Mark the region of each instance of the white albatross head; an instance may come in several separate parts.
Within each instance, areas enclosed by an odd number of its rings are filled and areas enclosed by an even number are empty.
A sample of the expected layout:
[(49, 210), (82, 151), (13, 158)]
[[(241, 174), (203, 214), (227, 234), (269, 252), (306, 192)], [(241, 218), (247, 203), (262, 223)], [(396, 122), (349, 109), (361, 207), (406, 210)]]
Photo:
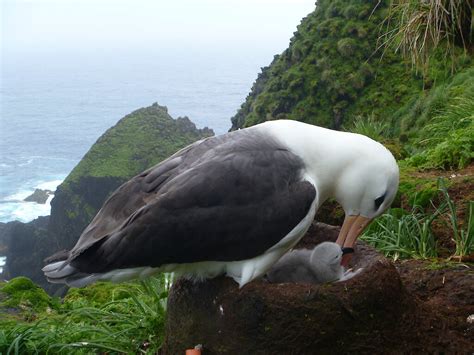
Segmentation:
[(361, 149), (350, 164), (343, 169), (335, 185), (334, 197), (341, 205), (345, 212), (345, 219), (336, 243), (343, 247), (344, 255), (342, 263), (345, 267), (349, 262), (356, 240), (373, 219), (381, 215), (392, 203), (397, 193), (399, 181), (399, 168), (392, 154), (382, 145), (363, 136), (355, 135), (358, 140), (365, 141), (366, 149)]
[(318, 197), (318, 207), (329, 198), (334, 198), (343, 208), (346, 216), (336, 243), (342, 247), (345, 255), (342, 259), (342, 265), (347, 266), (355, 243), (359, 236), (372, 220), (382, 214), (392, 203), (398, 190), (399, 178), (399, 168), (392, 154), (381, 144), (363, 135), (345, 132), (336, 131), (298, 122), (281, 120), (268, 123), (268, 128), (295, 153), (304, 161), (306, 168), (306, 178), (315, 185)]

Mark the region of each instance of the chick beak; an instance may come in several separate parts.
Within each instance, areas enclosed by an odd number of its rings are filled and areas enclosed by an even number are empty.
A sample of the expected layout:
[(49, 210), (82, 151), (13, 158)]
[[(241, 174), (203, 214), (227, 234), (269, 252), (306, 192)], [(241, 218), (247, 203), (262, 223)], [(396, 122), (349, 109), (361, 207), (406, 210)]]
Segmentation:
[(341, 263), (342, 266), (347, 267), (354, 251), (354, 246), (356, 241), (359, 236), (372, 220), (372, 219), (358, 215), (349, 215), (346, 216), (342, 227), (336, 242), (338, 244), (342, 247), (343, 251), (343, 255)]

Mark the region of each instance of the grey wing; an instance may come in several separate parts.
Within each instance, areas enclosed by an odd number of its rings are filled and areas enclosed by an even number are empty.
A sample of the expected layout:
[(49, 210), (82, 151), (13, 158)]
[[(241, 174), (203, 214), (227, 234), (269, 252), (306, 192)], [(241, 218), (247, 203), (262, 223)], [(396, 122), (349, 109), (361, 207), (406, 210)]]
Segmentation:
[(290, 152), (280, 149), (241, 150), (236, 154), (230, 151), (213, 155), (211, 160), (203, 160), (174, 175), (163, 184), (154, 198), (136, 211), (119, 226), (105, 237), (78, 252), (72, 251), (71, 266), (85, 272), (103, 272), (115, 269), (144, 266), (158, 266), (168, 264), (204, 261), (227, 261), (244, 260), (260, 255), (285, 237), (307, 214), (316, 196), (313, 185), (301, 179), (302, 162)]
[(89, 225), (84, 230), (75, 246), (71, 252), (75, 254), (79, 254), (93, 244), (109, 235), (150, 201), (154, 198), (161, 185), (175, 173), (182, 163), (187, 153), (200, 144), (203, 140), (194, 143), (182, 149), (164, 161), (141, 173), (119, 187), (106, 201), (100, 210)]

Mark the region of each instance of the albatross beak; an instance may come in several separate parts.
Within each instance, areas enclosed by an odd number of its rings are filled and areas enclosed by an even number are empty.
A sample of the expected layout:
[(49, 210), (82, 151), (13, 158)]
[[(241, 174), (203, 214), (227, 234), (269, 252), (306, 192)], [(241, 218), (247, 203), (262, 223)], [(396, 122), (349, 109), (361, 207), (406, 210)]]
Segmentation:
[(344, 252), (342, 258), (341, 265), (347, 266), (352, 256), (354, 244), (359, 236), (367, 226), (372, 220), (372, 219), (358, 215), (350, 215), (346, 216), (342, 227), (336, 242), (338, 244), (342, 247)]

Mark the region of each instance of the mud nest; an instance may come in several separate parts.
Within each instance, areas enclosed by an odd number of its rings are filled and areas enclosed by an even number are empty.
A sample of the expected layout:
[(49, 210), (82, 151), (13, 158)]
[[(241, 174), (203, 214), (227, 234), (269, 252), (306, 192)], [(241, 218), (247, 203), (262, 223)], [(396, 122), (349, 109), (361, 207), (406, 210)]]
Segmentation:
[[(165, 340), (161, 354), (180, 354), (198, 344), (203, 344), (203, 354), (297, 354), (386, 352), (447, 350), (450, 344), (443, 344), (441, 333), (443, 329), (440, 322), (434, 322), (438, 328), (433, 326), (433, 319), (425, 318), (416, 301), (406, 290), (397, 271), (391, 262), (363, 242), (358, 242), (351, 267), (365, 269), (349, 281), (326, 284), (298, 284), (292, 283), (272, 284), (264, 280), (253, 281), (240, 289), (232, 279), (223, 277), (196, 283), (183, 279), (177, 281), (169, 293)], [(315, 223), (296, 248), (311, 248), (324, 241), (335, 241), (340, 228)], [(424, 342), (419, 339), (434, 336), (436, 340)]]

